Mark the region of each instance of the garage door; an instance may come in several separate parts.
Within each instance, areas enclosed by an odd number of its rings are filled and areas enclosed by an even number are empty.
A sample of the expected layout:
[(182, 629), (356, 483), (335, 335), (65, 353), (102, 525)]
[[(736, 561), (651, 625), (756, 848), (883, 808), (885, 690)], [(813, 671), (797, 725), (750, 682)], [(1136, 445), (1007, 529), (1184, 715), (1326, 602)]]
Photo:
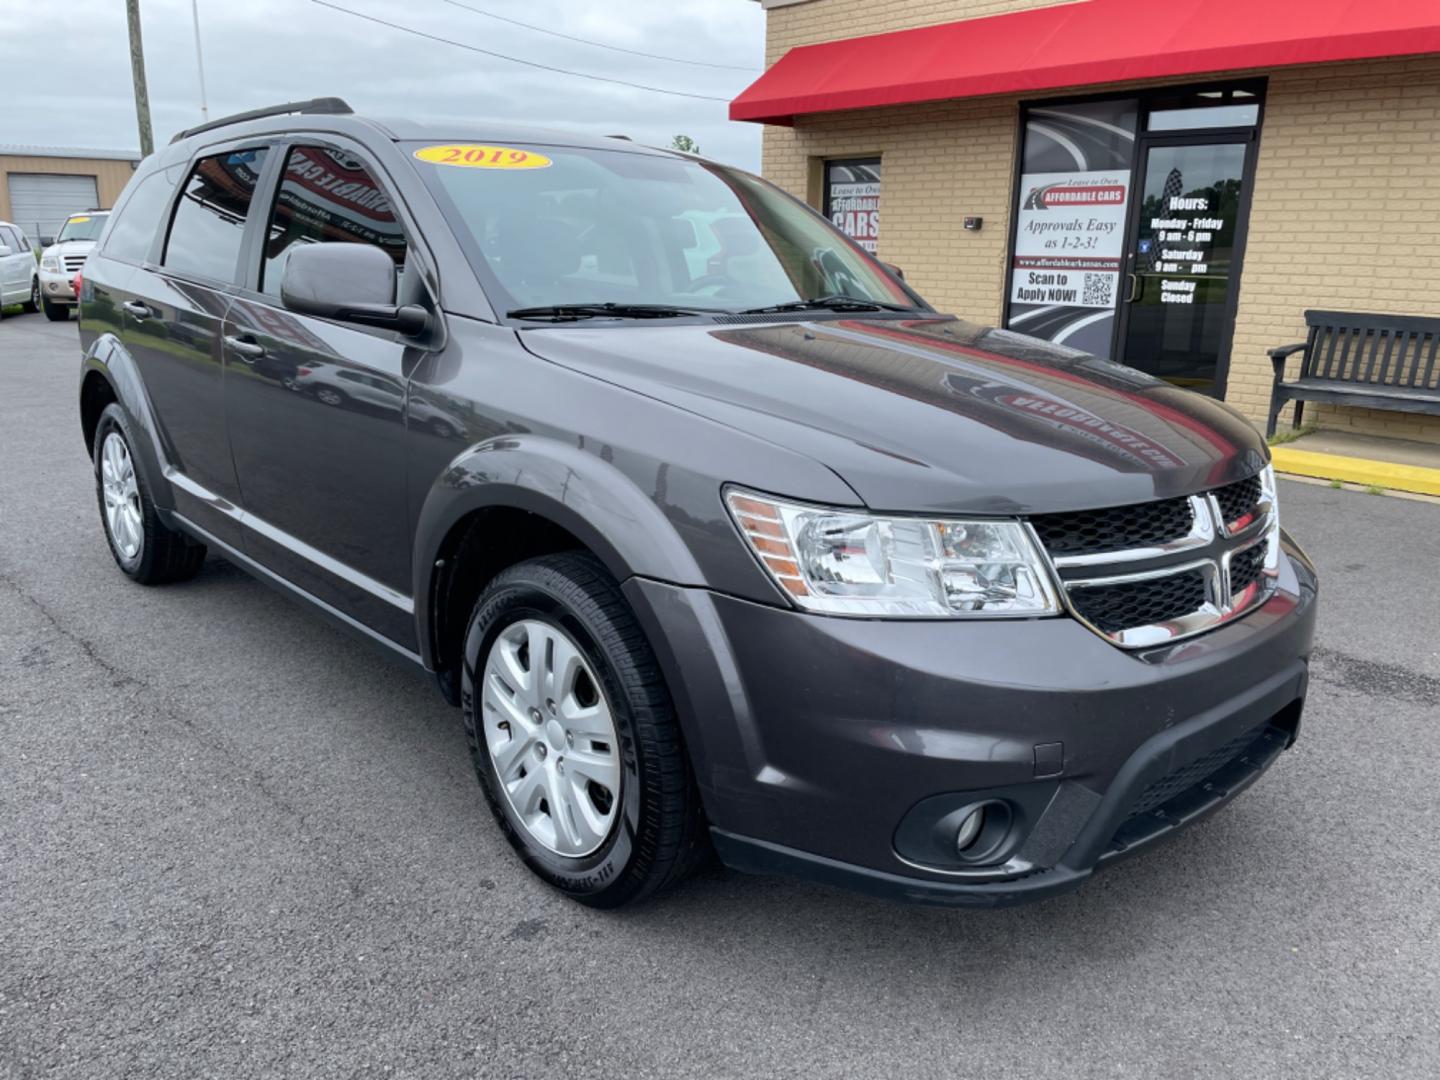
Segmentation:
[(13, 223), (20, 225), (37, 243), (41, 236), (55, 236), (69, 215), (79, 211), (98, 208), (96, 178), (92, 176), (12, 173), (7, 177)]

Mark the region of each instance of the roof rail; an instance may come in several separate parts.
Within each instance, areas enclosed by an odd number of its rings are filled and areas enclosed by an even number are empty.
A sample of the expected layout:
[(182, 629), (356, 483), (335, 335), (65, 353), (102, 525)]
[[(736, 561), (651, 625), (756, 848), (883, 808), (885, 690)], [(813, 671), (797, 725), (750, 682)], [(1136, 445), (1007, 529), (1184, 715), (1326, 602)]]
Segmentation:
[(172, 144), (183, 139), (202, 132), (246, 121), (288, 114), (350, 114), (354, 111), (343, 99), (336, 97), (320, 97), (304, 101), (296, 101), (238, 113), (216, 119), (178, 132), (171, 140)]

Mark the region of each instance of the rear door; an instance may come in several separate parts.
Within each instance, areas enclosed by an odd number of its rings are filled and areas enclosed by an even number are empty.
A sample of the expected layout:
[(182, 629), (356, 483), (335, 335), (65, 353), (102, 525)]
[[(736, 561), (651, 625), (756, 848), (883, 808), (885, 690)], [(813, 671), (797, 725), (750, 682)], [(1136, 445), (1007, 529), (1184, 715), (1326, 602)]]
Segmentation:
[(20, 302), (29, 298), (30, 288), (35, 269), (35, 263), (28, 240), (19, 229), (8, 225), (0, 225), (0, 245), (10, 248), (10, 254), (0, 256), (0, 298), (6, 304)]
[(221, 343), (223, 318), (235, 290), (253, 195), (271, 153), (266, 141), (204, 149), (190, 165), (174, 197), (157, 255), (129, 278), (122, 301), (122, 340), (138, 365), (157, 423), (178, 512), (203, 530), (232, 545), (240, 546), (239, 491), (226, 438)]
[(289, 312), (280, 302), (280, 285), (287, 257), (300, 244), (340, 241), (374, 244), (392, 256), (404, 282), (409, 242), (382, 171), (360, 146), (331, 136), (294, 137), (278, 149), (280, 162), (263, 229), (249, 263), (245, 287), (225, 317), (226, 423), (247, 520), (246, 545), (251, 556), (315, 597), (408, 648), (414, 645), (409, 529), (407, 521), (405, 399), (408, 372), (423, 354), (393, 333)]

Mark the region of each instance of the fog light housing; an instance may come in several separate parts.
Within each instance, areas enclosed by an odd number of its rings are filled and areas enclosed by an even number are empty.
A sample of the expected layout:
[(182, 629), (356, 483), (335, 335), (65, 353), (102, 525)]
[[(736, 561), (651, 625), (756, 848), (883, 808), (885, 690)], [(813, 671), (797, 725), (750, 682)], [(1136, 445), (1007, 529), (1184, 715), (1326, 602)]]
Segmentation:
[(964, 857), (965, 852), (972, 846), (979, 837), (985, 821), (986, 809), (983, 804), (970, 812), (962, 821), (956, 834), (955, 847), (957, 855)]
[(963, 865), (978, 866), (1001, 861), (1011, 847), (1016, 818), (1009, 802), (1001, 799), (989, 799), (964, 806), (946, 815), (939, 824), (953, 839), (954, 857)]

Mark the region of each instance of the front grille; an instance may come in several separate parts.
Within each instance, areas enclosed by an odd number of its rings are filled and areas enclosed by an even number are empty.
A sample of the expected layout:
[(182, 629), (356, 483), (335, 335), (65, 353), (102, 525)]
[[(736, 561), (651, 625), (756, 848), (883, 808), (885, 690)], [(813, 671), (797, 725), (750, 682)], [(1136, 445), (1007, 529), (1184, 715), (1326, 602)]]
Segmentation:
[(1149, 786), (1130, 809), (1130, 818), (1140, 816), (1166, 804), (1184, 792), (1199, 785), (1245, 752), (1265, 732), (1265, 724), (1236, 737), (1219, 747), (1183, 766), (1177, 768)]
[(1230, 563), (1230, 580), (1232, 593), (1237, 595), (1260, 578), (1265, 565), (1268, 544), (1261, 542), (1232, 556)]
[(71, 255), (63, 257), (63, 265), (66, 272), (73, 273), (81, 270), (86, 259), (86, 255)]
[(1158, 546), (1182, 539), (1190, 533), (1194, 520), (1191, 502), (1187, 497), (1103, 509), (1039, 515), (1031, 520), (1042, 542), (1053, 557), (1110, 553), (1136, 548)]
[(1229, 526), (1254, 512), (1261, 497), (1262, 491), (1259, 475), (1214, 490), (1213, 494), (1221, 509), (1222, 520)]
[(1077, 613), (1103, 633), (1114, 634), (1131, 628), (1161, 624), (1195, 612), (1204, 606), (1207, 600), (1205, 577), (1198, 568), (1188, 571), (1163, 577), (1072, 589), (1070, 595), (1071, 603)]

